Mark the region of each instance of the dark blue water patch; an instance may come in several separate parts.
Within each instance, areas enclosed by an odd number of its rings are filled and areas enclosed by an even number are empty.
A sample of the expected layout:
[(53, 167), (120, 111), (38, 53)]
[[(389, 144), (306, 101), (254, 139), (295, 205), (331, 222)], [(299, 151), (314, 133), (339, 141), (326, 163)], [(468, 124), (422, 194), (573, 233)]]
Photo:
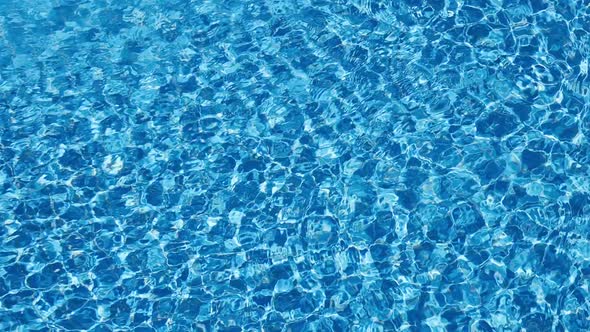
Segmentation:
[(543, 152), (535, 151), (527, 149), (525, 149), (522, 153), (521, 155), (523, 164), (528, 170), (532, 170), (540, 166), (546, 162), (546, 158)]

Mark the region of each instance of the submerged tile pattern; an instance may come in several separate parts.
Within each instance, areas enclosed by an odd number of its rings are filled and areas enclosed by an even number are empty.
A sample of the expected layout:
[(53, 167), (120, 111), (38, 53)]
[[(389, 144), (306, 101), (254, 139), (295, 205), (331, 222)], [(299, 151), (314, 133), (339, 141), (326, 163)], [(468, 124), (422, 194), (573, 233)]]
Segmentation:
[(588, 60), (590, 53), (590, 2), (586, 0), (223, 0), (81, 0), (0, 0), (0, 331), (493, 331), (590, 331), (590, 143)]

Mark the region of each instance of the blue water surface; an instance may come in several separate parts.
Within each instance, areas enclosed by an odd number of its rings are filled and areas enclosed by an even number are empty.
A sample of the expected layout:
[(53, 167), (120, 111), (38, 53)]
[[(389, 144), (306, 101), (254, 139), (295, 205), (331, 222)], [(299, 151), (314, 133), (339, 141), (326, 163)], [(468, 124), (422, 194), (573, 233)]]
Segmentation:
[(590, 79), (590, 0), (1, 0), (0, 9), (0, 331), (410, 331), (422, 332), (459, 331), (590, 331)]

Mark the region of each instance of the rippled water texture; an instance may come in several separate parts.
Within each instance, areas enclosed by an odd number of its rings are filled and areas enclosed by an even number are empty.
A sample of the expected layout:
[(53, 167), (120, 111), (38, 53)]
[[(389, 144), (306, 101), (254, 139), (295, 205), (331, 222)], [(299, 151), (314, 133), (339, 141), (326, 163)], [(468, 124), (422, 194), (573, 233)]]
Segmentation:
[(470, 331), (590, 331), (590, 116), (589, 109), (590, 0), (69, 0), (1, 0), (0, 13), (0, 331)]

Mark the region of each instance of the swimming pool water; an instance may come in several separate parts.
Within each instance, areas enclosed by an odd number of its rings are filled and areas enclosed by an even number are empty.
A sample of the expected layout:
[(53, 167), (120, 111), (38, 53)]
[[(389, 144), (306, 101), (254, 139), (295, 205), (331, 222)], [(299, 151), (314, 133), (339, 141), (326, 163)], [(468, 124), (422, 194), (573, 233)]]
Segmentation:
[(0, 331), (590, 331), (590, 128), (588, 64), (590, 53), (590, 0), (117, 0), (2, 0), (0, 8)]

